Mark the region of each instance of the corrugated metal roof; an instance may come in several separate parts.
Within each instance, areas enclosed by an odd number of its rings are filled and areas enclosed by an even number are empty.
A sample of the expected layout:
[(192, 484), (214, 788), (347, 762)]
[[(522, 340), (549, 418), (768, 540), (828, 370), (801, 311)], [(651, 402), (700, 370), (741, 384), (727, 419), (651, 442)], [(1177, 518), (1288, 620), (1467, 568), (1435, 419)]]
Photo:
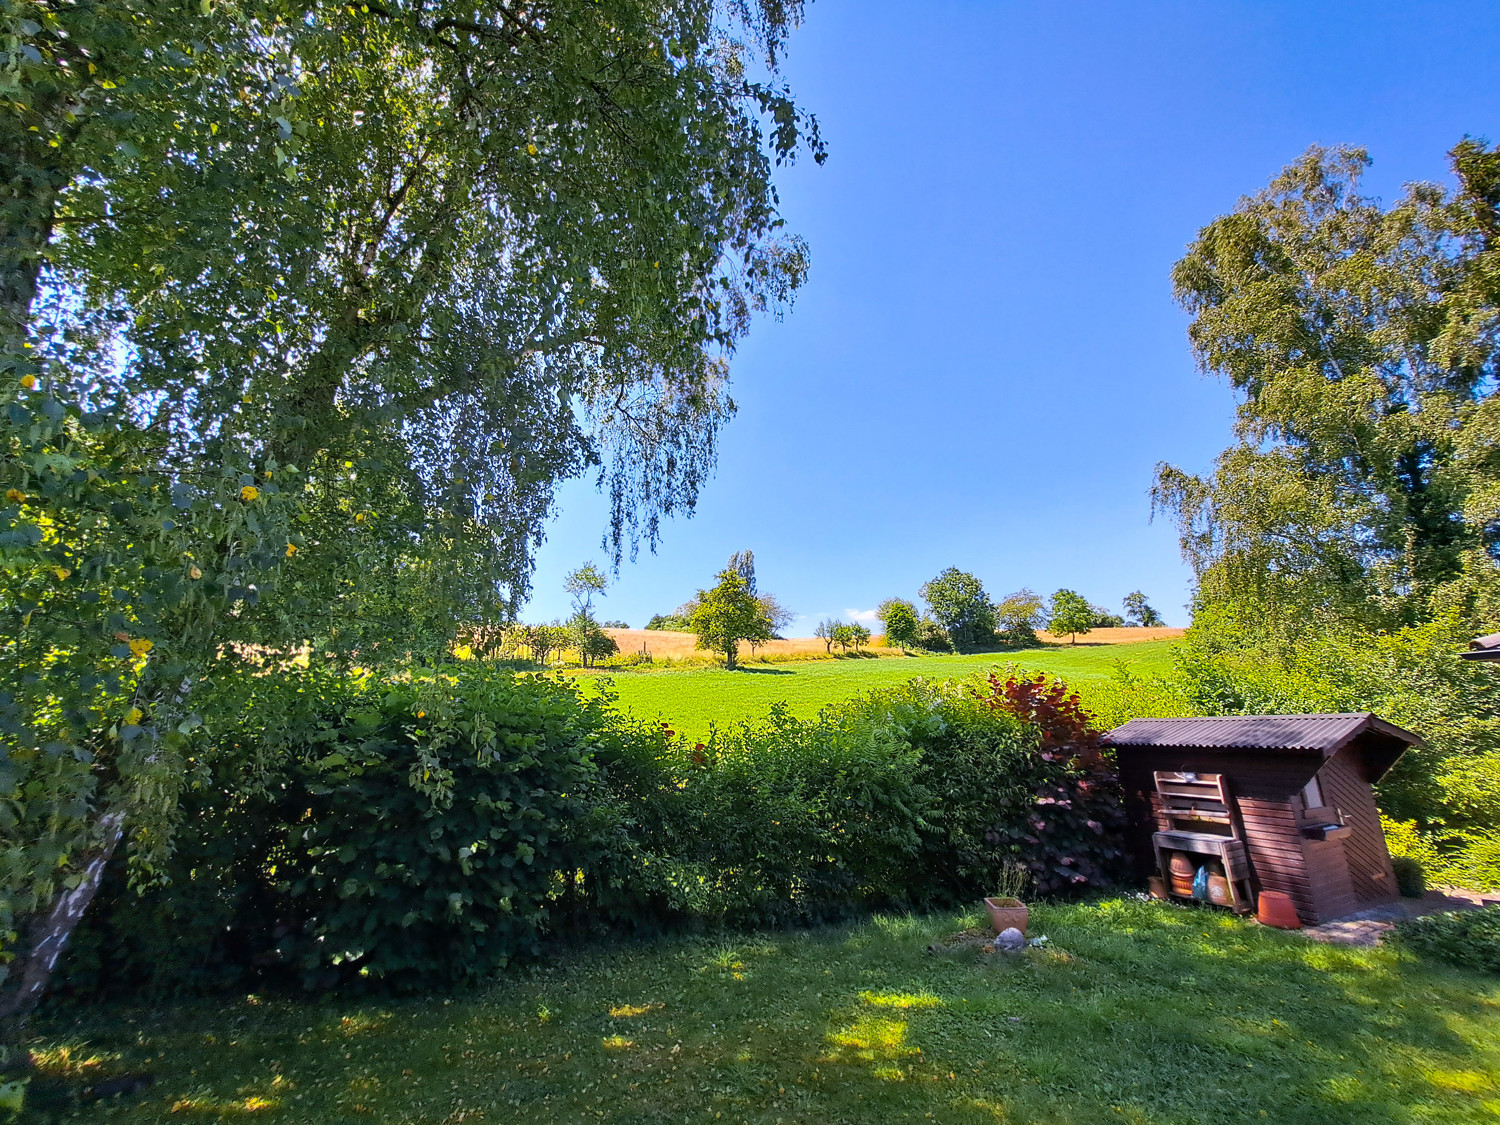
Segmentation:
[(1332, 752), (1366, 730), (1375, 730), (1414, 745), (1422, 743), (1420, 737), (1366, 712), (1335, 714), (1279, 715), (1134, 719), (1109, 732), (1106, 737), (1111, 744), (1125, 746), (1198, 747), (1272, 749)]
[(1500, 633), (1495, 633), (1476, 638), (1470, 642), (1469, 650), (1459, 654), (1462, 659), (1484, 661), (1500, 661)]

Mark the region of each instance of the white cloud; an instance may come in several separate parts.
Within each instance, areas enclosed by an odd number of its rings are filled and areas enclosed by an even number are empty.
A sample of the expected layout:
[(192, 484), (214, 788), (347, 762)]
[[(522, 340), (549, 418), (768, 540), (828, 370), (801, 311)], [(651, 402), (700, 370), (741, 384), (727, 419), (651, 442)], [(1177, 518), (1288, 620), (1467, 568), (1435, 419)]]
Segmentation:
[(851, 621), (869, 626), (878, 622), (878, 609), (862, 610), (846, 609), (845, 614)]

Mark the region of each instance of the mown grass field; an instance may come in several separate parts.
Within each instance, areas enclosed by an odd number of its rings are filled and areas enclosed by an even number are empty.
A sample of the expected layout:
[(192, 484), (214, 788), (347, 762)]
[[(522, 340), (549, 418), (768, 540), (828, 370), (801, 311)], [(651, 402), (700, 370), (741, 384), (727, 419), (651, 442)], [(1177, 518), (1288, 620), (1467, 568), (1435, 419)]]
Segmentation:
[[(1063, 646), (967, 656), (928, 656), (904, 658), (846, 659), (749, 666), (731, 673), (721, 668), (614, 673), (609, 679), (622, 708), (641, 719), (669, 721), (675, 730), (694, 738), (706, 736), (711, 725), (725, 725), (766, 714), (773, 702), (784, 702), (796, 717), (813, 718), (824, 706), (873, 688), (891, 686), (918, 676), (940, 679), (962, 677), (1015, 663), (1027, 671), (1043, 671), (1076, 683), (1113, 677), (1121, 665), (1140, 677), (1168, 671), (1174, 641), (1152, 641), (1129, 645)], [(597, 690), (601, 677), (584, 676), (586, 690)]]
[[(1266, 1121), (1283, 1125), (1466, 1125), (1500, 1118), (1500, 978), (1419, 964), (1390, 950), (1329, 947), (1213, 911), (1127, 899), (1035, 908), (1032, 930), (1053, 943), (1012, 959), (970, 947), (932, 954), (929, 944), (980, 920), (976, 914), (892, 917), (818, 931), (575, 949), (536, 969), (513, 969), (492, 985), (453, 996), (386, 1001), (256, 997), (180, 1006), (92, 1008), (76, 1022), (54, 1014), (36, 1028), (44, 1076), (34, 1089), (32, 1120), (147, 1122), (234, 1120), (295, 1123), (606, 1122), (621, 1125), (710, 1122), (863, 1125), (873, 1122), (1204, 1125)], [(150, 1070), (156, 1082), (141, 1094), (91, 1105), (70, 1102), (67, 1091), (112, 1074)]]

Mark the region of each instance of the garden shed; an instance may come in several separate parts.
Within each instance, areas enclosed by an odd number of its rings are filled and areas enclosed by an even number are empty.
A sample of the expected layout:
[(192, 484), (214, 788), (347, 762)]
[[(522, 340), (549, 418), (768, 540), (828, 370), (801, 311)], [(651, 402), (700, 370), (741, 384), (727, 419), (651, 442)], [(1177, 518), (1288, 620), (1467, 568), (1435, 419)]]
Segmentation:
[(1172, 863), (1205, 863), (1223, 874), (1216, 900), (1244, 911), (1254, 909), (1255, 896), (1264, 889), (1287, 893), (1305, 924), (1319, 924), (1398, 897), (1372, 788), (1408, 747), (1421, 744), (1420, 737), (1368, 713), (1133, 719), (1105, 736), (1117, 755), (1128, 821), (1129, 848), (1141, 871), (1160, 872), (1169, 891), (1181, 897), (1188, 888), (1172, 882)]

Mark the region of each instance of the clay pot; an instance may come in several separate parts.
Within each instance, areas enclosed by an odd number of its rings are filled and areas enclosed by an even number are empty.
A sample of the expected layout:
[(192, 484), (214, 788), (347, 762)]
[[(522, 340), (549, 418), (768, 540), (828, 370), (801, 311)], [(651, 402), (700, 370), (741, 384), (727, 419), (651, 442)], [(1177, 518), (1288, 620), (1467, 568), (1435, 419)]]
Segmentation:
[(1168, 897), (1165, 883), (1160, 876), (1153, 875), (1148, 877), (1148, 890), (1151, 897), (1155, 899), (1165, 899)]
[(1257, 919), (1261, 924), (1286, 929), (1300, 929), (1303, 924), (1298, 915), (1294, 904), (1290, 896), (1282, 892), (1270, 891), (1262, 891), (1258, 897)]
[(1227, 878), (1221, 874), (1210, 874), (1208, 881), (1208, 901), (1215, 905), (1226, 906), (1232, 905), (1232, 898), (1229, 884)]
[(1010, 898), (987, 898), (983, 900), (994, 930), (998, 934), (1009, 928), (1014, 928), (1025, 934), (1027, 927), (1029, 912), (1027, 906), (1018, 899)]
[(1191, 897), (1193, 893), (1193, 882), (1198, 866), (1186, 852), (1172, 852), (1168, 864), (1171, 881), (1171, 892), (1175, 895)]

